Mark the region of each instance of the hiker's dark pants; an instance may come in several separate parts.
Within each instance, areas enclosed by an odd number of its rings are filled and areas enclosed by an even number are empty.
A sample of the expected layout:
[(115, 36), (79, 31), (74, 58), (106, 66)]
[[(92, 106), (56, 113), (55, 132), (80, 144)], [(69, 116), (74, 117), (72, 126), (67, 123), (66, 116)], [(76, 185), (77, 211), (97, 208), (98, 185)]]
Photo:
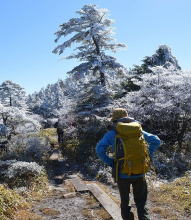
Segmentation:
[(131, 208), (129, 205), (129, 201), (130, 185), (132, 185), (134, 198), (135, 203), (137, 208), (137, 212), (139, 220), (150, 220), (146, 206), (147, 196), (147, 184), (144, 176), (139, 178), (129, 179), (119, 178), (118, 182), (117, 182), (120, 194), (121, 200), (121, 213), (123, 220), (131, 220), (130, 210)]

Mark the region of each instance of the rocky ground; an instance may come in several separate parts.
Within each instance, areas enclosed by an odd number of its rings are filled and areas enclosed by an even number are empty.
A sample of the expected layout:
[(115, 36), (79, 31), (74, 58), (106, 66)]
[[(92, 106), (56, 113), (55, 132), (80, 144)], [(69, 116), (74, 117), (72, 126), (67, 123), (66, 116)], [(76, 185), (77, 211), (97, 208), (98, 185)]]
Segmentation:
[(54, 219), (61, 220), (83, 220), (87, 219), (84, 215), (83, 217), (82, 211), (86, 205), (86, 200), (80, 195), (72, 195), (68, 198), (64, 198), (64, 193), (66, 193), (59, 190), (54, 190), (54, 194), (42, 200), (40, 203), (33, 207), (32, 211), (42, 217), (42, 219), (50, 220)]

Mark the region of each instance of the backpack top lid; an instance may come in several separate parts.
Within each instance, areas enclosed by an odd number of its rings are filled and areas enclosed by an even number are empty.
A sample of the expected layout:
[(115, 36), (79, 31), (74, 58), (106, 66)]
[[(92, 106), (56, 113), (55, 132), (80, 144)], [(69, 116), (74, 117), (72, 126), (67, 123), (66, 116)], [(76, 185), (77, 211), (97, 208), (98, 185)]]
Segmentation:
[(116, 127), (117, 135), (122, 138), (131, 138), (138, 137), (142, 136), (142, 129), (141, 125), (137, 122), (132, 122), (128, 123), (118, 122), (117, 126)]

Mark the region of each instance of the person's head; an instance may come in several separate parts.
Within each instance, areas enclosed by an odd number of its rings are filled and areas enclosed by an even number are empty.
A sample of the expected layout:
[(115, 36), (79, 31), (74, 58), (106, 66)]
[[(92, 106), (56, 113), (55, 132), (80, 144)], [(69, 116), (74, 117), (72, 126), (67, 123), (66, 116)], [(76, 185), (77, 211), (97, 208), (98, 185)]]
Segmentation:
[(112, 115), (112, 116), (110, 120), (113, 122), (115, 122), (120, 119), (123, 118), (124, 118), (128, 117), (128, 113), (126, 109), (122, 108), (115, 108), (114, 110), (113, 108)]

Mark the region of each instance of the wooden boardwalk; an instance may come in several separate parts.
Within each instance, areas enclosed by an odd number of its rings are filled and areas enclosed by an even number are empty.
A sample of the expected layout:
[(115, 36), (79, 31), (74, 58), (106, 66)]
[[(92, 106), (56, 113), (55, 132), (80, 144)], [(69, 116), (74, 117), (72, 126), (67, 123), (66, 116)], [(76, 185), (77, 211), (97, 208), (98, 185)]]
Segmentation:
[(122, 220), (120, 207), (108, 196), (106, 192), (105, 192), (95, 183), (89, 183), (87, 184), (82, 181), (78, 176), (74, 176), (70, 181), (71, 181), (76, 190), (76, 191), (81, 192), (85, 192), (90, 191), (94, 196), (100, 203), (103, 207), (110, 215), (114, 220)]
[(123, 220), (121, 216), (121, 212), (119, 206), (104, 192), (97, 184), (93, 183), (92, 184), (88, 184), (88, 187), (89, 189), (96, 198), (101, 204), (104, 208), (111, 216), (114, 220)]

